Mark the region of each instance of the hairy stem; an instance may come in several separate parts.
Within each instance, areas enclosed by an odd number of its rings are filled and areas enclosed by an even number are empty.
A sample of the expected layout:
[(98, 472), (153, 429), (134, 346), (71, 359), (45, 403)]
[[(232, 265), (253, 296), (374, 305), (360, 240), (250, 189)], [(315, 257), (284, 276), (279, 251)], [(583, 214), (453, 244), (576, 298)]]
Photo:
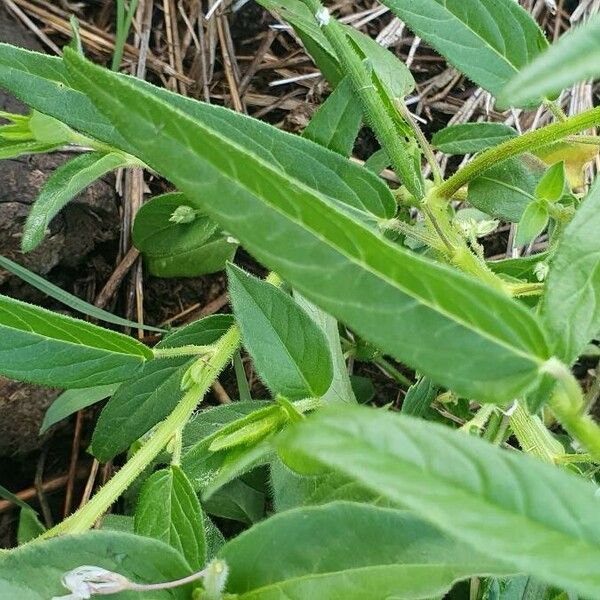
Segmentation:
[(496, 147), (486, 151), (481, 154), (436, 189), (436, 194), (445, 199), (449, 199), (465, 185), (484, 171), (507, 159), (542, 147), (600, 124), (600, 106), (590, 110), (537, 130), (512, 139)]
[(560, 443), (554, 439), (539, 417), (532, 415), (517, 400), (510, 419), (510, 426), (518, 441), (523, 451), (533, 455), (548, 463), (555, 463), (560, 456), (564, 454), (564, 449)]

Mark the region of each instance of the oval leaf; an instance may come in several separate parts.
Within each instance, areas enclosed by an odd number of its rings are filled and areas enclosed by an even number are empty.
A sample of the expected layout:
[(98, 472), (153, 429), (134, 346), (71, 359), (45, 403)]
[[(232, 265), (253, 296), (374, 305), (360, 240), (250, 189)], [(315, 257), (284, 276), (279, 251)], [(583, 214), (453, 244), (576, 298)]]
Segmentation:
[(439, 150), (449, 155), (457, 155), (475, 153), (493, 147), (518, 135), (513, 128), (501, 123), (464, 123), (466, 124), (451, 125), (434, 134), (432, 138), (432, 144)]
[(284, 434), (281, 444), (283, 458), (293, 467), (304, 469), (303, 460), (319, 462), (352, 477), (372, 489), (401, 504), (435, 525), (499, 561), (510, 564), (518, 571), (589, 597), (600, 597), (600, 575), (596, 567), (600, 558), (600, 522), (597, 487), (580, 478), (528, 456), (500, 449), (477, 438), (453, 431), (446, 427), (409, 417), (358, 407), (335, 411), (323, 411)]
[(110, 73), (65, 50), (76, 81), (137, 148), (137, 155), (172, 181), (193, 201), (245, 245), (256, 257), (331, 315), (352, 326), (358, 334), (393, 356), (461, 394), (493, 402), (510, 401), (537, 382), (540, 367), (549, 356), (542, 331), (532, 314), (519, 304), (472, 279), (388, 242), (317, 192), (269, 165), (253, 154), (226, 140), (223, 136), (126, 83)]
[(575, 215), (561, 236), (557, 249), (551, 261), (541, 305), (541, 315), (554, 350), (558, 357), (569, 364), (574, 362), (590, 340), (597, 336), (600, 331), (600, 243), (598, 233), (600, 229), (600, 180), (590, 191)]
[[(456, 581), (477, 573), (510, 573), (511, 569), (471, 549), (407, 512), (345, 502), (336, 502), (324, 506), (293, 510), (270, 518), (225, 544), (218, 554), (231, 566), (226, 591), (240, 595), (240, 600), (288, 600), (292, 598), (305, 598), (357, 600), (418, 599), (442, 596)], [(256, 560), (256, 548), (260, 548), (261, 560)]]
[(197, 213), (181, 193), (172, 193), (155, 197), (143, 205), (136, 215), (132, 233), (133, 242), (144, 256), (148, 268), (151, 274), (158, 277), (194, 277), (216, 272), (224, 269), (225, 263), (233, 257), (238, 245), (219, 233), (217, 225), (207, 217)]
[[(47, 600), (54, 597), (68, 596), (68, 591), (60, 581), (65, 573), (84, 565), (97, 566), (122, 575), (137, 583), (150, 584), (176, 580), (191, 574), (189, 566), (180, 554), (162, 542), (130, 534), (107, 531), (96, 531), (85, 534), (69, 536), (32, 544), (0, 556), (0, 598), (27, 600)], [(145, 591), (143, 595), (146, 600), (188, 600), (191, 589), (187, 586), (164, 591)], [(118, 595), (119, 600), (135, 600), (140, 598), (139, 592), (123, 592)]]
[(198, 571), (204, 566), (206, 559), (206, 543), (203, 513), (199, 501), (191, 484), (182, 470), (174, 465), (154, 473), (147, 479), (141, 490), (135, 513), (134, 527), (137, 534), (157, 539), (175, 548), (187, 561), (194, 571)]
[(133, 338), (23, 302), (0, 295), (0, 373), (10, 378), (50, 386), (68, 388), (82, 388), (119, 382), (129, 379), (146, 360), (153, 357), (151, 350)]
[(518, 106), (530, 103), (538, 98), (558, 95), (562, 90), (577, 82), (592, 78), (597, 78), (600, 74), (600, 47), (597, 42), (600, 35), (600, 15), (595, 15), (586, 23), (568, 32), (547, 50), (513, 77), (499, 96), (498, 102), (501, 107)]
[[(527, 64), (549, 46), (544, 34), (532, 17), (513, 0), (383, 0), (383, 4), (387, 6), (419, 36), (446, 58), (450, 63), (478, 85), (497, 96), (508, 82)], [(528, 98), (526, 103), (513, 103), (514, 106), (525, 107), (541, 103), (542, 97)]]
[(291, 399), (300, 399), (308, 397), (319, 397), (326, 393), (332, 381), (332, 359), (324, 333), (290, 296), (268, 283), (253, 277), (233, 265), (227, 265), (230, 296), (236, 318), (241, 330), (244, 344), (252, 356), (257, 372), (274, 394), (280, 394)]

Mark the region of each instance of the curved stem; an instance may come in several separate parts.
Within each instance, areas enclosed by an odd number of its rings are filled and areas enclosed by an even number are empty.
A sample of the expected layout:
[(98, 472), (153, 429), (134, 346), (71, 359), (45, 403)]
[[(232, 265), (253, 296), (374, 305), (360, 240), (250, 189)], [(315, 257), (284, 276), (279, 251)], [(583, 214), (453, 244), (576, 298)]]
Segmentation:
[(468, 182), (496, 164), (514, 156), (543, 147), (570, 135), (575, 134), (600, 124), (600, 106), (569, 118), (564, 121), (552, 124), (540, 129), (510, 140), (481, 154), (436, 189), (436, 194), (445, 199), (449, 199)]
[(227, 364), (240, 344), (240, 334), (238, 326), (233, 326), (214, 344), (212, 357), (203, 365), (201, 377), (193, 387), (189, 389), (172, 413), (156, 429), (152, 435), (117, 473), (93, 497), (89, 502), (69, 517), (36, 539), (44, 539), (68, 533), (79, 533), (91, 528), (100, 516), (108, 509), (164, 448), (180, 428), (187, 422), (215, 379)]

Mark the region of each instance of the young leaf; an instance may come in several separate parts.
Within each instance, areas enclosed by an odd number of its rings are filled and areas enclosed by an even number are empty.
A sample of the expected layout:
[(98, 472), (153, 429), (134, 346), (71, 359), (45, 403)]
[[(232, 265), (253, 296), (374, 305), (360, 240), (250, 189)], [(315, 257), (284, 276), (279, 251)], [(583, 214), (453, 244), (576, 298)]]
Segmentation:
[[(97, 459), (105, 462), (124, 451), (135, 441), (167, 416), (182, 398), (181, 382), (184, 374), (195, 360), (195, 357), (187, 356), (156, 359), (146, 364), (138, 375), (119, 387), (102, 411), (93, 434), (90, 450)], [(200, 345), (208, 345), (215, 342), (228, 328), (232, 322), (230, 317), (221, 315), (202, 319), (168, 336), (157, 345), (157, 349), (174, 348), (191, 344)]]
[(57, 149), (56, 145), (43, 143), (32, 140), (22, 141), (0, 140), (0, 160), (17, 158), (24, 155), (33, 154), (40, 154), (50, 152)]
[(94, 152), (81, 155), (56, 169), (43, 186), (37, 199), (33, 205), (25, 225), (21, 245), (23, 252), (29, 252), (36, 248), (42, 241), (52, 218), (69, 202), (77, 195), (96, 180), (108, 173), (121, 167), (127, 166), (131, 160), (119, 153), (99, 154)]
[(498, 97), (498, 104), (503, 108), (528, 104), (540, 97), (548, 97), (556, 95), (563, 89), (586, 79), (597, 78), (600, 74), (600, 48), (597, 42), (600, 32), (600, 15), (594, 15), (587, 23), (572, 29), (563, 36), (546, 51), (522, 69), (507, 84)]
[(227, 268), (230, 296), (236, 318), (240, 327), (244, 344), (252, 356), (257, 372), (273, 392), (292, 399), (300, 399), (308, 397), (319, 397), (326, 393), (332, 381), (332, 360), (327, 341), (322, 331), (291, 297), (267, 282), (255, 278), (231, 264)]
[(515, 570), (591, 597), (600, 596), (600, 577), (595, 567), (600, 559), (600, 520), (596, 487), (579, 477), (528, 456), (500, 449), (477, 438), (452, 431), (446, 427), (412, 418), (359, 407), (322, 411), (283, 434), (280, 452), (284, 460), (295, 469), (305, 469), (304, 461), (315, 461), (336, 469), (406, 507), (443, 530), (502, 563), (512, 565)]
[(431, 380), (423, 376), (420, 380), (409, 388), (402, 404), (401, 412), (405, 415), (419, 417), (424, 417), (430, 410), (431, 405), (436, 398), (439, 390)]
[(523, 246), (529, 244), (537, 238), (548, 225), (549, 215), (547, 204), (543, 201), (535, 201), (530, 203), (525, 210), (518, 225), (515, 241), (515, 246)]
[(540, 280), (537, 273), (540, 272), (540, 265), (544, 264), (550, 257), (549, 252), (543, 252), (538, 254), (519, 258), (504, 259), (495, 261), (490, 261), (486, 264), (493, 272), (510, 277), (510, 278), (519, 279), (531, 282), (539, 282)]
[(522, 158), (512, 158), (487, 170), (468, 185), (468, 200), (473, 206), (494, 217), (513, 222), (519, 222), (525, 210), (535, 198), (535, 190), (541, 176), (541, 169), (537, 166), (530, 165)]
[[(259, 524), (225, 544), (218, 554), (231, 566), (226, 591), (239, 595), (240, 600), (286, 600), (290, 598), (305, 598), (357, 600), (383, 600), (391, 598), (410, 600), (443, 596), (456, 581), (475, 574), (510, 573), (510, 568), (475, 551), (407, 512), (345, 502), (337, 502), (321, 507), (303, 508), (279, 514)], [(256, 548), (261, 548), (262, 560), (256, 561)], [(318, 539), (318, 552), (314, 547)]]
[(286, 174), (211, 129), (136, 88), (107, 71), (88, 63), (65, 49), (73, 76), (136, 148), (137, 155), (176, 184), (188, 198), (239, 239), (250, 252), (324, 310), (353, 327), (359, 335), (391, 355), (466, 396), (494, 402), (507, 402), (534, 384), (548, 355), (545, 339), (536, 319), (521, 305), (462, 274), (391, 244), (324, 195)]
[(362, 108), (354, 91), (350, 79), (346, 76), (317, 111), (304, 131), (303, 136), (344, 156), (350, 156), (362, 123)]
[(130, 378), (145, 361), (153, 356), (151, 350), (133, 338), (29, 304), (0, 295), (0, 373), (10, 378), (49, 386), (69, 388), (83, 388), (120, 382)]
[[(383, 0), (383, 4), (387, 6), (418, 35), (445, 57), (450, 63), (478, 85), (497, 96), (508, 82), (527, 64), (549, 46), (544, 34), (532, 17), (513, 0)], [(525, 108), (540, 103), (543, 98), (534, 96), (525, 102), (515, 103), (511, 105)]]
[(199, 501), (191, 484), (182, 470), (174, 465), (151, 474), (142, 488), (135, 514), (135, 532), (140, 535), (155, 538), (168, 544), (177, 550), (187, 561), (194, 571), (200, 570), (206, 562), (206, 541), (202, 510)]
[(111, 396), (119, 386), (114, 384), (81, 389), (67, 390), (57, 397), (45, 413), (43, 422), (40, 431), (41, 435), (53, 425), (79, 411)]
[(565, 191), (566, 182), (565, 163), (561, 161), (551, 166), (546, 172), (538, 184), (535, 191), (535, 197), (548, 203), (555, 203), (561, 199)]
[[(89, 533), (62, 537), (47, 541), (35, 543), (5, 554), (0, 554), (0, 598), (30, 600), (46, 600), (67, 595), (68, 591), (61, 583), (62, 577), (71, 570), (86, 565), (94, 565), (120, 574), (137, 583), (156, 583), (175, 580), (190, 575), (190, 567), (180, 554), (162, 542), (134, 535), (109, 531), (95, 531)], [(144, 600), (188, 600), (191, 591), (188, 585), (165, 591), (144, 591)], [(118, 594), (124, 598), (140, 595)]]
[(586, 182), (585, 167), (597, 158), (599, 151), (599, 147), (595, 145), (571, 142), (559, 141), (535, 150), (533, 154), (539, 158), (548, 165), (553, 165), (557, 163), (564, 162), (568, 182), (572, 188), (581, 188), (585, 186)]
[(598, 258), (600, 247), (598, 233), (600, 226), (600, 181), (593, 186), (572, 220), (563, 233), (554, 256), (551, 260), (540, 312), (554, 351), (559, 358), (569, 364), (573, 363), (589, 341), (595, 337), (600, 330), (600, 262)]
[[(115, 75), (119, 80), (128, 82), (132, 86), (166, 102), (172, 107), (218, 131), (221, 137), (245, 148), (289, 175), (317, 188), (321, 192), (337, 201), (384, 218), (394, 217), (397, 204), (387, 186), (371, 173), (337, 154), (299, 136), (284, 132), (265, 123), (217, 106), (197, 101), (152, 85), (137, 78)], [(27, 104), (62, 121), (78, 131), (132, 154), (133, 146), (124, 140), (109, 121), (91, 104), (90, 100), (71, 87), (64, 63), (61, 59), (0, 43), (0, 83)]]
[(206, 216), (198, 213), (181, 193), (170, 193), (153, 198), (143, 205), (136, 215), (132, 233), (132, 238), (135, 245), (143, 254), (150, 273), (158, 277), (193, 277), (215, 272), (224, 269), (226, 261), (231, 260), (238, 245), (218, 232), (218, 226)]
[(472, 154), (493, 147), (518, 135), (513, 128), (501, 123), (466, 123), (446, 127), (433, 135), (432, 144), (439, 150), (449, 155)]
[[(0, 267), (16, 275), (24, 281), (28, 283), (44, 293), (65, 305), (81, 313), (102, 321), (126, 327), (138, 328), (140, 324), (136, 322), (116, 316), (85, 301), (63, 290), (36, 274), (15, 262), (5, 257), (0, 256)], [(143, 324), (143, 329), (161, 333), (166, 331), (162, 329)]]
[(21, 508), (19, 515), (19, 521), (17, 531), (17, 539), (18, 545), (23, 545), (33, 540), (46, 531), (45, 527), (39, 520), (35, 511), (30, 508)]

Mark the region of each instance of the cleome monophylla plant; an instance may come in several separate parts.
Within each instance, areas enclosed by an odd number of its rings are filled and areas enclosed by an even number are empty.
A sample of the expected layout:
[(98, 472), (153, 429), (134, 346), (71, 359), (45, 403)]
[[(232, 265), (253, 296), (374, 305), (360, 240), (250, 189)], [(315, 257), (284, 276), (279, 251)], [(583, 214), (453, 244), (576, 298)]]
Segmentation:
[[(446, 127), (427, 140), (404, 103), (416, 84), (406, 65), (371, 39), (336, 20), (318, 0), (258, 0), (291, 25), (334, 90), (299, 137), (229, 110), (184, 97), (88, 62), (75, 43), (60, 59), (0, 44), (0, 85), (31, 107), (29, 115), (2, 114), (9, 123), (0, 127), (0, 155), (5, 158), (75, 146), (85, 149), (49, 177), (22, 231), (22, 251), (32, 251), (44, 239), (50, 221), (74, 196), (99, 177), (121, 167), (143, 167), (167, 179), (176, 191), (148, 200), (136, 216), (132, 236), (151, 273), (158, 276), (194, 276), (226, 269), (233, 315), (215, 315), (160, 334), (160, 342), (151, 348), (124, 334), (6, 297), (0, 297), (0, 373), (9, 378), (66, 389), (47, 413), (44, 428), (95, 402), (109, 398), (99, 417), (89, 451), (102, 463), (126, 452), (126, 462), (90, 501), (52, 529), (44, 530), (30, 507), (22, 506), (18, 548), (0, 553), (0, 599), (80, 599), (112, 593), (117, 598), (288, 600), (437, 599), (519, 599), (600, 598), (600, 496), (596, 480), (600, 461), (600, 427), (589, 414), (590, 401), (570, 369), (600, 334), (600, 184), (584, 179), (600, 143), (589, 131), (600, 124), (600, 107), (567, 117), (555, 100), (566, 86), (600, 75), (597, 17), (550, 45), (534, 20), (513, 0), (381, 0), (415, 33), (496, 100), (496, 107), (552, 111), (553, 124), (520, 135), (506, 124), (474, 123)], [(401, 410), (366, 407), (360, 384), (349, 376), (347, 357), (384, 366), (406, 391)], [(487, 261), (479, 238), (495, 230), (500, 220), (514, 225), (516, 247), (528, 246), (546, 232), (544, 251), (506, 260)], [(92, 318), (120, 327), (133, 323), (85, 304), (3, 257), (0, 265)], [(240, 401), (203, 411), (202, 398), (229, 362), (234, 361)], [(348, 158), (363, 122), (372, 129), (382, 147), (363, 167)], [(242, 346), (249, 354), (272, 399), (253, 400), (239, 359)], [(271, 271), (263, 281), (231, 262), (239, 245)], [(433, 152), (472, 157), (445, 180)], [(392, 190), (378, 174), (391, 166), (402, 185)], [(225, 539), (214, 518), (239, 522)], [(389, 359), (416, 376), (409, 381)]]

